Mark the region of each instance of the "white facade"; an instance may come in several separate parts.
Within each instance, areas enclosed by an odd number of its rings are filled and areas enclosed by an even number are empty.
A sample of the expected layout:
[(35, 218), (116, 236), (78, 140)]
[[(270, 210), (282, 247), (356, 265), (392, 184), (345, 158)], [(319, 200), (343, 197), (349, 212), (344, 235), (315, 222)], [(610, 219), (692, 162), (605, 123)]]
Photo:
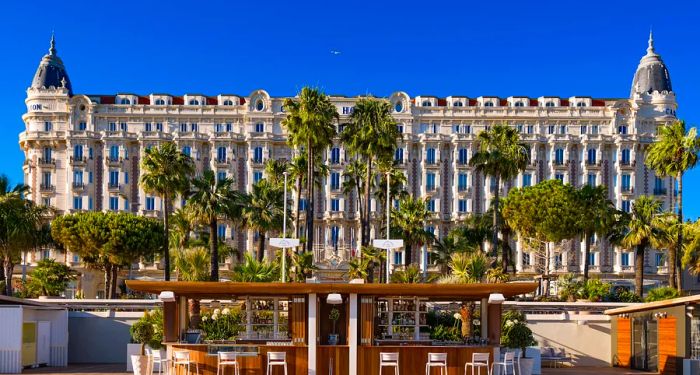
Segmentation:
[[(260, 89), (245, 95), (205, 95), (129, 94), (99, 95), (73, 94), (65, 79), (58, 87), (33, 84), (27, 91), (25, 122), (26, 130), (20, 134), (20, 146), (25, 154), (25, 183), (31, 187), (30, 198), (66, 212), (85, 210), (120, 210), (156, 217), (163, 215), (160, 199), (144, 193), (138, 185), (139, 163), (145, 149), (172, 140), (195, 160), (198, 174), (207, 169), (234, 179), (239, 190), (250, 191), (253, 183), (263, 176), (263, 163), (269, 159), (291, 159), (293, 153), (287, 145), (284, 126), (283, 97), (274, 97)], [(467, 162), (476, 150), (475, 135), (491, 126), (504, 123), (517, 128), (531, 149), (531, 164), (499, 193), (504, 197), (509, 189), (557, 178), (578, 187), (587, 183), (607, 185), (610, 197), (619, 209), (628, 210), (637, 195), (655, 195), (669, 208), (674, 191), (671, 179), (658, 179), (643, 163), (647, 147), (654, 141), (657, 126), (675, 120), (677, 105), (673, 91), (632, 92), (631, 98), (601, 99), (586, 97), (450, 97), (414, 96), (398, 91), (386, 98), (392, 103), (393, 114), (404, 136), (396, 156), (407, 176), (409, 194), (431, 198), (430, 208), (436, 212), (428, 225), (439, 237), (472, 213), (485, 212), (493, 193), (489, 180), (474, 172)], [(341, 191), (343, 170), (350, 157), (338, 140), (323, 156), (331, 171), (315, 201), (315, 246), (317, 259), (335, 257), (346, 259), (358, 245), (359, 218), (354, 195), (345, 196)], [(602, 240), (593, 246), (592, 272), (613, 273), (633, 273), (634, 254), (612, 249)], [(581, 269), (582, 245), (572, 242), (557, 247), (550, 264), (552, 272), (572, 272)], [(220, 230), (234, 247), (253, 252), (256, 239), (252, 232), (240, 233), (224, 222)], [(342, 122), (346, 122), (358, 97), (332, 96)], [(517, 245), (517, 269), (524, 272), (535, 271), (536, 258)], [(664, 260), (648, 256), (649, 273), (666, 272)], [(372, 200), (372, 219), (382, 217), (382, 209)], [(380, 230), (373, 221), (372, 235)]]

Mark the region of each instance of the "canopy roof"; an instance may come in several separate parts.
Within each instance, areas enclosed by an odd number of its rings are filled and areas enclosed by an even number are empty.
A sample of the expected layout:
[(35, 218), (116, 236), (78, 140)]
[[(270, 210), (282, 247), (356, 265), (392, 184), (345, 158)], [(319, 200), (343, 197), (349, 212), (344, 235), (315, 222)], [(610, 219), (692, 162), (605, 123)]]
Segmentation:
[(692, 305), (700, 303), (700, 295), (692, 295), (694, 296), (689, 296), (654, 302), (636, 304), (629, 306), (606, 310), (604, 314), (611, 315), (615, 315), (632, 313), (651, 310), (671, 307), (681, 305)]
[(340, 283), (260, 283), (214, 282), (152, 281), (126, 280), (127, 287), (136, 291), (158, 294), (163, 291), (170, 291), (179, 296), (198, 297), (202, 298), (209, 297), (252, 295), (260, 296), (271, 295), (320, 294), (334, 293), (382, 296), (406, 296), (475, 299), (487, 298), (491, 293), (501, 293), (507, 298), (535, 291), (539, 284), (532, 282), (455, 284), (362, 284)]

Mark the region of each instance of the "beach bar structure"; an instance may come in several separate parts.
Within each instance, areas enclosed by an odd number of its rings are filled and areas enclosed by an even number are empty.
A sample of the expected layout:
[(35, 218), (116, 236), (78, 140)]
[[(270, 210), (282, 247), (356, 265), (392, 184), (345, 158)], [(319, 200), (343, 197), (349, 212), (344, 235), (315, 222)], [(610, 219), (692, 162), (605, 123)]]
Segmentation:
[[(379, 374), (381, 353), (398, 353), (400, 373), (424, 373), (429, 353), (447, 353), (447, 375), (464, 374), (464, 364), (471, 361), (473, 353), (489, 353), (492, 361), (500, 339), (502, 304), (504, 299), (533, 292), (537, 287), (537, 283), (461, 284), (374, 284), (352, 283), (261, 283), (126, 281), (130, 289), (159, 295), (163, 302), (164, 320), (164, 341), (169, 357), (176, 351), (189, 351), (191, 360), (197, 363), (200, 375), (217, 375), (217, 352), (236, 352), (241, 374), (266, 374), (268, 352), (284, 352), (289, 374), (332, 374), (336, 375)], [(245, 310), (246, 326), (241, 335), (230, 341), (210, 341), (193, 338), (194, 331), (188, 330), (188, 299), (223, 301), (235, 301)], [(441, 304), (453, 306), (466, 303), (477, 308), (479, 336), (464, 342), (443, 342), (431, 339), (427, 320), (428, 310)], [(337, 309), (335, 323), (329, 317), (332, 309)], [(274, 374), (284, 374), (281, 368), (275, 368)]]
[(695, 295), (662, 301), (638, 304), (607, 310), (606, 314), (611, 316), (611, 338), (612, 366), (655, 372), (662, 374), (698, 374), (697, 369), (693, 372), (690, 368), (697, 365), (697, 361), (700, 357), (700, 295)]

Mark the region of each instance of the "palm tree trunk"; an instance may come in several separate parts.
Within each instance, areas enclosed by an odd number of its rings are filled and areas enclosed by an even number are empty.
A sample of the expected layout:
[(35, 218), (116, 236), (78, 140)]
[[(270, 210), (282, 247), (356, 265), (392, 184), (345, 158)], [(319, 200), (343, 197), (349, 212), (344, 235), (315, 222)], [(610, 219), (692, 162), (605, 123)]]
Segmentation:
[(104, 297), (107, 299), (111, 298), (110, 297), (111, 285), (112, 278), (111, 277), (111, 270), (113, 266), (112, 264), (108, 263), (107, 263), (104, 268), (104, 279), (105, 283), (104, 292)]
[[(408, 243), (406, 246), (404, 264), (407, 266), (411, 265), (413, 263), (412, 260), (412, 244)], [(388, 259), (386, 260), (390, 262), (390, 260)]]
[(502, 258), (502, 268), (504, 273), (507, 273), (510, 257), (509, 235), (504, 230), (502, 234), (503, 239)]
[(164, 259), (164, 281), (170, 281), (170, 265), (169, 242), (169, 205), (170, 205), (168, 192), (164, 193), (164, 200), (163, 204), (164, 208), (163, 218), (164, 234), (164, 251), (163, 255)]
[(583, 279), (584, 283), (588, 280), (589, 276), (589, 265), (590, 243), (590, 236), (588, 232), (585, 232), (584, 235), (584, 257), (583, 262), (584, 266), (583, 275)]
[(189, 320), (188, 327), (191, 329), (199, 329), (201, 321), (201, 309), (200, 300), (196, 299), (188, 299)]
[(257, 261), (262, 262), (264, 258), (265, 244), (265, 242), (266, 236), (264, 231), (259, 233), (259, 241), (258, 248)]
[(8, 296), (12, 296), (12, 274), (14, 267), (14, 265), (9, 257), (6, 257), (3, 262), (3, 270), (5, 278), (6, 283), (5, 284), (5, 289), (4, 293)]
[(210, 259), (211, 275), (210, 277), (211, 281), (219, 281), (219, 273), (218, 246), (217, 219), (215, 215), (210, 221)]
[(118, 275), (119, 267), (115, 265), (113, 265), (111, 271), (111, 286), (109, 299), (115, 299), (116, 297), (116, 292), (118, 284)]
[(362, 246), (369, 246), (370, 227), (369, 222), (370, 224), (370, 199), (372, 168), (372, 159), (368, 157), (366, 174), (365, 178), (364, 195), (364, 203), (365, 207), (364, 218), (361, 217), (362, 233)]
[(498, 211), (499, 205), (500, 183), (500, 177), (497, 175), (493, 177), (496, 178), (496, 190), (493, 199), (494, 199), (493, 204), (493, 221), (492, 246), (493, 246), (492, 253), (494, 256), (498, 256), (498, 230), (499, 232), (498, 223)]
[[(4, 282), (6, 279), (4, 269), (4, 267), (2, 272), (0, 272), (0, 282)], [(6, 291), (3, 289), (4, 290), (0, 290), (0, 294), (1, 294), (5, 295)]]
[(678, 289), (678, 286), (676, 282), (677, 271), (676, 267), (677, 249), (676, 247), (671, 247), (667, 249), (668, 255), (668, 268), (669, 272), (668, 277), (669, 287), (676, 289)]
[(644, 260), (645, 252), (644, 245), (639, 245), (636, 247), (635, 260), (635, 292), (640, 298), (643, 297), (643, 286), (644, 264)]
[(313, 223), (314, 219), (314, 210), (313, 212), (314, 199), (313, 195), (314, 191), (314, 162), (313, 158), (314, 154), (311, 146), (311, 142), (308, 142), (307, 147), (307, 198), (306, 213), (307, 235), (306, 242), (307, 251), (313, 251), (314, 233)]
[[(300, 230), (300, 224), (299, 205), (301, 194), (301, 176), (297, 176), (295, 184), (296, 189), (295, 204), (294, 208), (295, 216), (295, 228), (296, 238), (300, 238), (301, 235)], [(298, 251), (298, 248), (294, 250)]]
[(678, 196), (677, 200), (678, 206), (678, 221), (679, 225), (677, 246), (675, 260), (674, 258), (674, 263), (669, 265), (669, 268), (674, 268), (674, 273), (676, 277), (676, 287), (680, 292), (683, 288), (682, 281), (682, 268), (680, 262), (682, 256), (683, 236), (682, 223), (683, 225), (682, 197), (682, 191), (683, 183), (682, 179), (683, 175), (681, 171), (677, 176), (678, 186)]

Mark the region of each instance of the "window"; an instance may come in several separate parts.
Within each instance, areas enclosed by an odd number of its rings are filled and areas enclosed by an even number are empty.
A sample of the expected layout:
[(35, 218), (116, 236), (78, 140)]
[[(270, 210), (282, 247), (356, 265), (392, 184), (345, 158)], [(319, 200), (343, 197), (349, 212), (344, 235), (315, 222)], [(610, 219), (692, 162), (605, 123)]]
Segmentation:
[(581, 125), (580, 128), (580, 134), (587, 134), (587, 126), (585, 125)]
[(127, 184), (129, 183), (129, 177), (128, 172), (124, 172), (124, 183)]
[(460, 148), (458, 151), (458, 163), (461, 165), (466, 165), (468, 162), (468, 150), (465, 148)]
[(117, 211), (118, 209), (118, 197), (117, 197), (111, 196), (113, 197), (109, 197), (109, 209), (112, 211)]
[(526, 133), (529, 134), (533, 134), (534, 130), (534, 129), (533, 125), (527, 125), (526, 128)]
[(86, 122), (80, 122), (78, 126), (78, 130), (81, 131), (85, 131), (87, 128)]
[(426, 207), (429, 212), (435, 212), (435, 199), (431, 199), (426, 202)]
[(551, 102), (546, 102), (545, 105), (545, 107), (554, 107), (555, 105), (555, 103), (550, 101)]
[(333, 147), (330, 152), (330, 162), (333, 164), (339, 164), (340, 162), (340, 149), (337, 147)]
[(598, 134), (599, 130), (599, 126), (597, 125), (592, 125), (591, 128), (591, 134), (596, 135)]
[(223, 102), (224, 107), (225, 106), (233, 106), (233, 101), (229, 99), (228, 99)]
[(156, 123), (156, 131), (160, 131), (159, 132), (163, 131), (163, 124), (159, 122), (160, 123)]
[(195, 99), (191, 99), (189, 102), (189, 105), (200, 105), (200, 104), (199, 100)]
[(81, 145), (75, 145), (73, 151), (73, 158), (77, 160), (82, 160), (83, 158), (83, 146)]
[(395, 112), (402, 112), (403, 110), (403, 105), (401, 101), (397, 101), (394, 108), (395, 110)]
[(331, 199), (331, 211), (336, 212), (340, 211), (340, 200), (338, 199)]
[(217, 182), (219, 182), (225, 180), (227, 178), (227, 174), (226, 171), (218, 171), (217, 174)]
[(394, 265), (402, 265), (403, 263), (403, 251), (395, 251), (394, 253), (394, 257), (393, 262), (394, 260)]
[(183, 146), (182, 150), (182, 154), (183, 154), (189, 157), (191, 156), (191, 147), (189, 146)]
[(265, 108), (264, 103), (262, 99), (258, 99), (256, 102), (256, 106), (255, 107), (257, 111), (261, 111)]
[(127, 98), (123, 98), (120, 100), (120, 104), (123, 105), (127, 105), (131, 104), (131, 101)]
[(404, 132), (404, 125), (402, 124), (398, 124), (397, 127), (397, 131), (399, 134), (403, 134)]
[(426, 154), (426, 163), (429, 164), (435, 164), (435, 155), (436, 153), (434, 148), (428, 148)]
[(428, 107), (432, 106), (432, 103), (430, 101), (426, 100), (422, 102), (422, 106), (424, 107)]
[(622, 175), (621, 176), (621, 184), (622, 190), (623, 192), (627, 192), (631, 190), (631, 176), (628, 174), (624, 174)]
[(461, 213), (465, 213), (468, 211), (467, 202), (469, 202), (465, 199), (461, 199), (459, 200), (458, 201), (458, 212)]
[(261, 133), (265, 131), (264, 128), (265, 128), (264, 123), (256, 123), (255, 126), (255, 132)]
[(457, 101), (453, 103), (453, 106), (456, 107), (463, 107), (463, 102), (459, 101)]
[(559, 134), (567, 134), (567, 129), (565, 125), (561, 125), (559, 128)]
[(629, 200), (622, 200), (621, 204), (621, 208), (623, 212), (629, 213), (630, 211), (631, 205)]
[(73, 180), (74, 184), (78, 185), (82, 185), (83, 183), (83, 171), (77, 170), (76, 169), (73, 173)]
[(149, 132), (153, 131), (152, 130), (152, 124), (149, 122), (148, 122), (144, 124), (144, 131)]
[(528, 187), (532, 186), (532, 175), (529, 173), (525, 173), (522, 177), (522, 187)]
[(218, 224), (217, 233), (219, 239), (225, 239), (226, 235), (226, 225), (224, 224)]
[(226, 132), (232, 132), (233, 128), (233, 127), (232, 123), (227, 123), (226, 122), (225, 127)]
[(490, 102), (485, 102), (484, 105), (486, 107), (494, 107), (494, 103), (489, 101)]
[(397, 148), (395, 151), (395, 157), (394, 159), (397, 163), (402, 164), (403, 162), (404, 156), (404, 152), (403, 148)]
[(299, 205), (298, 210), (301, 211), (305, 211), (307, 206), (307, 202), (305, 198), (301, 198), (300, 200), (299, 198)]
[(121, 122), (120, 125), (120, 130), (122, 131), (126, 131), (127, 129), (127, 123), (123, 122)]
[(43, 172), (42, 177), (42, 186), (46, 188), (47, 188), (51, 187), (51, 183), (52, 177), (51, 172)]
[(73, 209), (77, 210), (81, 210), (82, 208), (82, 197), (78, 196), (74, 197), (73, 198)]
[(124, 210), (128, 211), (130, 208), (129, 202), (128, 198), (124, 198)]
[(113, 132), (117, 130), (117, 126), (115, 122), (110, 122), (108, 125), (108, 131)]
[(429, 191), (434, 191), (436, 187), (435, 184), (435, 173), (427, 173), (426, 176), (426, 190)]
[(196, 123), (191, 123), (190, 125), (192, 133), (193, 132), (198, 132), (198, 124)]
[(586, 103), (582, 102), (580, 102), (575, 105), (578, 107), (586, 107)]
[(116, 170), (110, 170), (109, 175), (109, 185), (113, 187), (118, 186), (119, 184), (119, 172)]
[(49, 132), (47, 131), (52, 131), (53, 125), (52, 127), (52, 122), (48, 121), (44, 122), (44, 131)]
[(596, 187), (597, 183), (596, 183), (597, 178), (596, 174), (589, 173), (587, 176), (587, 185), (591, 186), (592, 187)]
[(254, 183), (258, 183), (263, 177), (263, 173), (260, 171), (254, 171), (253, 174), (253, 181)]
[(253, 162), (256, 163), (262, 163), (263, 161), (263, 151), (262, 147), (255, 147), (254, 149)]
[(655, 176), (654, 189), (654, 194), (657, 195), (662, 195), (666, 194), (666, 189), (664, 185), (664, 180), (661, 178), (657, 176), (656, 178)]
[(627, 133), (627, 126), (623, 125), (622, 125), (618, 127), (618, 134), (622, 135), (626, 135)]
[(629, 165), (630, 163), (630, 149), (622, 149), (621, 152), (621, 164), (624, 165)]
[(465, 173), (460, 173), (458, 176), (458, 191), (466, 191), (468, 187), (468, 175)]
[(217, 148), (217, 162), (221, 163), (225, 163), (227, 158), (227, 152), (226, 147), (221, 146)]
[(517, 102), (515, 102), (514, 105), (516, 107), (524, 107), (524, 103), (519, 101)]
[(223, 132), (224, 126), (223, 128), (223, 124), (219, 123), (216, 123), (214, 126), (216, 134), (217, 133)]
[(165, 100), (161, 99), (156, 99), (155, 101), (155, 105), (165, 105)]
[(555, 179), (556, 179), (562, 182), (563, 184), (564, 182), (564, 178), (565, 180), (564, 174), (560, 173), (556, 173), (558, 174), (555, 174)]
[(595, 165), (597, 162), (597, 150), (594, 148), (589, 148), (587, 151), (587, 164), (590, 165)]
[(183, 132), (187, 132), (187, 124), (185, 123), (180, 123), (179, 128), (181, 129), (178, 131)]
[(621, 252), (620, 265), (624, 267), (629, 267), (630, 265), (630, 257), (628, 252), (623, 252), (622, 254)]
[(523, 133), (523, 125), (521, 124), (517, 124), (516, 127), (517, 132), (519, 133)]
[(148, 211), (154, 211), (155, 209), (155, 198), (151, 196), (147, 196), (145, 200), (145, 204), (147, 212)]
[(555, 128), (555, 126), (553, 125), (549, 125), (547, 128), (547, 134), (554, 134)]
[(664, 258), (664, 254), (662, 253), (656, 253), (655, 256), (655, 264), (657, 267), (661, 267), (664, 266), (665, 261)]
[(494, 192), (496, 191), (498, 187), (496, 178), (492, 177), (490, 177), (489, 180), (489, 191), (493, 193)]
[(555, 149), (555, 164), (558, 165), (563, 165), (564, 163), (564, 151), (562, 148), (559, 148)]
[(109, 157), (111, 161), (118, 161), (119, 159), (119, 146), (114, 145), (110, 147), (109, 153)]
[(588, 264), (591, 265), (596, 265), (596, 253), (594, 252), (590, 252), (588, 255)]
[(340, 173), (336, 172), (332, 172), (330, 175), (330, 186), (331, 190), (339, 190), (340, 188)]

